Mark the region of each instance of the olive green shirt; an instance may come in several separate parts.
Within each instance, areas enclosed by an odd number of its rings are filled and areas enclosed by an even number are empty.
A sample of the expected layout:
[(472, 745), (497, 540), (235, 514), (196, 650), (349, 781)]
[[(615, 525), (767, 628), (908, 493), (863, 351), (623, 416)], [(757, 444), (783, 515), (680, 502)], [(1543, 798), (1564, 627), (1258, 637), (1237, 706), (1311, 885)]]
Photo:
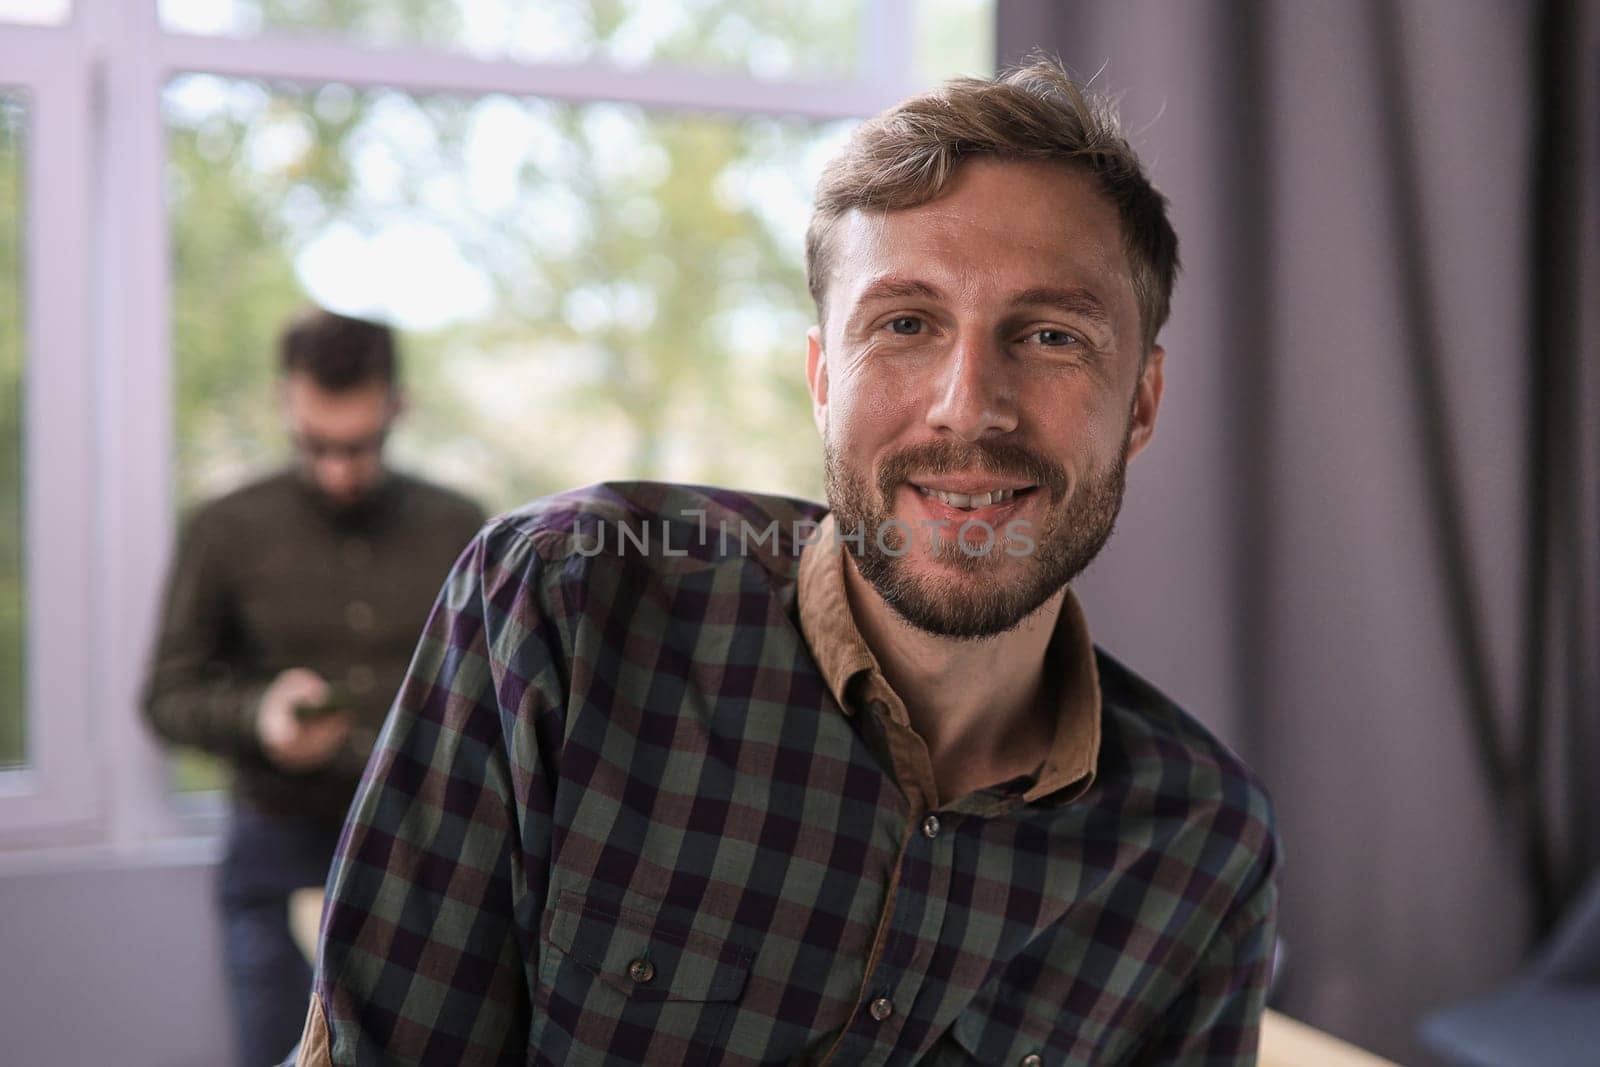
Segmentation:
[[(436, 595), (457, 556), (483, 524), (484, 513), (465, 496), (392, 471), (360, 510), (336, 512), (293, 471), (282, 471), (234, 491), (200, 508), (185, 524), (169, 578), (162, 620), (143, 696), (143, 712), (155, 732), (168, 742), (200, 748), (231, 764), (235, 796), (264, 812), (342, 822), (375, 738), (402, 681)], [(262, 693), (281, 671), (307, 667), (348, 694), (354, 726), (349, 739), (328, 765), (307, 773), (288, 773), (267, 760), (257, 739), (256, 719)]]

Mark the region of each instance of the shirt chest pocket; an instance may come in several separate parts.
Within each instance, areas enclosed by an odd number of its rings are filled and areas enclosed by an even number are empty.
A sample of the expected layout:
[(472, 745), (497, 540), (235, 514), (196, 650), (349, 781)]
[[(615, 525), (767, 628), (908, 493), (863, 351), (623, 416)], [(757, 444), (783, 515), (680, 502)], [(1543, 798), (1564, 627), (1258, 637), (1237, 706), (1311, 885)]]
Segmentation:
[(560, 1053), (559, 1061), (574, 1063), (612, 1059), (656, 1063), (694, 1062), (721, 1043), (732, 1009), (743, 993), (753, 953), (696, 926), (694, 917), (635, 908), (569, 890), (559, 892), (546, 912), (544, 949), (540, 965), (542, 1032), (537, 1045), (547, 1054)]

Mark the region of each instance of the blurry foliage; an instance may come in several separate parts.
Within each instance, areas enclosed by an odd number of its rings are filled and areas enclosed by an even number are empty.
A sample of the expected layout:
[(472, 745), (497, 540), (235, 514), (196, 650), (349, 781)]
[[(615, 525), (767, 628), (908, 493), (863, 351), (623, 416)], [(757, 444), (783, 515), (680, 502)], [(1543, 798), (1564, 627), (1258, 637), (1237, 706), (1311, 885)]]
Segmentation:
[(450, 0), (295, 0), (245, 0), (235, 3), (246, 20), (266, 28), (295, 30), (379, 40), (431, 41), (450, 38), (460, 31), (461, 15), (459, 3)]
[(914, 0), (913, 7), (916, 14), (914, 62), (916, 79), (929, 84), (958, 75), (989, 77), (994, 74), (996, 43), (994, 0)]
[[(376, 46), (425, 46), (461, 50), (488, 58), (563, 62), (596, 59), (620, 65), (746, 72), (762, 78), (846, 76), (857, 67), (863, 33), (864, 0), (826, 0), (820, 3), (795, 3), (789, 0), (528, 0), (213, 0), (197, 25), (186, 18), (188, 3), (163, 0), (167, 21), (176, 28), (237, 34), (261, 32), (314, 37), (338, 37)], [(941, 6), (980, 0), (923, 0)]]
[[(271, 388), (275, 335), (283, 319), (306, 301), (295, 258), (331, 232), (376, 242), (393, 225), (445, 236), (456, 258), (488, 287), (487, 306), (404, 337), (405, 381), (415, 401), (396, 434), (395, 458), (481, 495), (494, 510), (598, 478), (644, 477), (700, 480), (815, 494), (818, 449), (803, 382), (804, 331), (811, 318), (798, 243), (808, 185), (798, 166), (819, 136), (814, 127), (784, 120), (658, 115), (618, 104), (561, 105), (505, 98), (418, 97), (392, 90), (276, 89), (209, 78), (184, 78), (169, 93), (180, 496), (190, 503), (283, 456)], [(478, 188), (510, 172), (511, 187), (490, 198)]]
[(25, 96), (19, 92), (0, 93), (0, 769), (22, 764), (26, 758), (24, 687), (22, 472), (22, 391), (24, 290), (22, 286), (24, 145), (26, 125)]

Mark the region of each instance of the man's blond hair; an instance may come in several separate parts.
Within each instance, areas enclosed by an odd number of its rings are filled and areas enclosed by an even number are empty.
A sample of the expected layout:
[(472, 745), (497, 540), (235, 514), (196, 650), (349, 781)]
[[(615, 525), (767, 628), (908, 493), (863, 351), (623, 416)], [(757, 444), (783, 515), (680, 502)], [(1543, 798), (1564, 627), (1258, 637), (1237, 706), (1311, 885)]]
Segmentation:
[(851, 210), (888, 211), (918, 206), (939, 197), (963, 161), (982, 154), (1005, 160), (1062, 161), (1089, 173), (1118, 212), (1141, 321), (1142, 352), (1148, 352), (1169, 315), (1171, 291), (1178, 268), (1177, 238), (1168, 219), (1166, 198), (1155, 189), (1122, 132), (1112, 101), (1085, 88), (1057, 62), (1038, 58), (995, 79), (961, 78), (909, 99), (860, 125), (822, 173), (806, 238), (807, 282), (822, 322), (834, 234), (840, 219)]

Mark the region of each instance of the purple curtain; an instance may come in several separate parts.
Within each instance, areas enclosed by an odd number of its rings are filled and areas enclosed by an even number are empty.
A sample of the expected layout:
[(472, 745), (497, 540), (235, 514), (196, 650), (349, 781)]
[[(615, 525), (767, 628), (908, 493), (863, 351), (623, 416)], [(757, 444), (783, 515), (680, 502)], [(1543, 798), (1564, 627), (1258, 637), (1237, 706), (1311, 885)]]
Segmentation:
[(1286, 852), (1282, 917), (1288, 956), (1277, 1008), (1408, 1064), (1429, 1062), (1414, 1042), (1417, 1019), (1433, 1007), (1493, 988), (1514, 974), (1600, 853), (1600, 690), (1600, 226), (1600, 5), (1594, 0), (1509, 5), (1498, 0), (1223, 2), (999, 0), (998, 47), (1003, 65), (1041, 48), (1121, 97), (1122, 116), (1172, 204), (1185, 264), (1166, 331), (1168, 385), (1153, 447), (1131, 465), (1129, 497), (1113, 545), (1079, 582), (1096, 638), (1216, 728), (1259, 769), (1276, 798)]

